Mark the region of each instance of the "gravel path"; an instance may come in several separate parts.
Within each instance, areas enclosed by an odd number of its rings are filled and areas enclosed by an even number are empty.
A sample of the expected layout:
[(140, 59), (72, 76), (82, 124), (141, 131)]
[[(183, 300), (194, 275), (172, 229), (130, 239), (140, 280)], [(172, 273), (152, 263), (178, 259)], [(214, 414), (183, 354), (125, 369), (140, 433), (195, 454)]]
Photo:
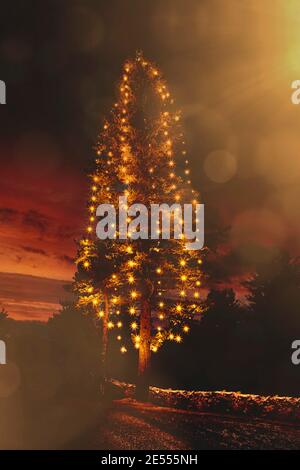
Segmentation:
[(125, 450), (156, 450), (207, 449), (300, 449), (300, 428), (291, 425), (264, 421), (187, 411), (170, 408), (160, 407), (145, 403), (141, 404), (129, 399), (115, 401), (102, 419), (101, 423), (81, 441), (80, 447), (88, 449)]

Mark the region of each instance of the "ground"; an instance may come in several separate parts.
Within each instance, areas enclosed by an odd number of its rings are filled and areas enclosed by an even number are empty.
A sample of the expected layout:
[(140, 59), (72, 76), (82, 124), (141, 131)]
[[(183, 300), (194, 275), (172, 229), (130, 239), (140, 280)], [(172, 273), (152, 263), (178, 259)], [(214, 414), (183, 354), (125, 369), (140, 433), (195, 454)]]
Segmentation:
[(115, 400), (107, 410), (99, 425), (85, 435), (75, 447), (88, 449), (115, 450), (119, 449), (126, 450), (146, 450), (221, 449), (300, 449), (300, 429), (299, 425), (267, 421), (246, 417), (239, 417), (201, 412), (197, 412), (157, 406), (149, 403), (138, 403), (131, 399), (126, 398), (119, 400)]

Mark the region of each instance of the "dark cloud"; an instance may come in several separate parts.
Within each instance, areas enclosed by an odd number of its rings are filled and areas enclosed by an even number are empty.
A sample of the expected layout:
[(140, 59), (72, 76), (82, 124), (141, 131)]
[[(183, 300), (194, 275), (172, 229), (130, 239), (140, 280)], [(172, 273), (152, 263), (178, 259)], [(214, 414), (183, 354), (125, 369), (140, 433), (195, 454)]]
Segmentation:
[(74, 263), (74, 259), (71, 257), (67, 255), (61, 255), (56, 257), (58, 258), (56, 259), (60, 259), (59, 260), (67, 263), (73, 265)]
[(22, 249), (27, 252), (35, 254), (39, 254), (42, 255), (47, 256), (47, 254), (45, 250), (36, 248), (31, 246), (21, 246)]
[(23, 224), (29, 227), (33, 228), (42, 233), (45, 233), (49, 226), (49, 219), (44, 215), (35, 210), (28, 210), (23, 216), (23, 221), (22, 219)]
[(5, 222), (3, 223), (11, 222), (15, 220), (19, 213), (16, 209), (10, 208), (0, 208), (0, 222)]

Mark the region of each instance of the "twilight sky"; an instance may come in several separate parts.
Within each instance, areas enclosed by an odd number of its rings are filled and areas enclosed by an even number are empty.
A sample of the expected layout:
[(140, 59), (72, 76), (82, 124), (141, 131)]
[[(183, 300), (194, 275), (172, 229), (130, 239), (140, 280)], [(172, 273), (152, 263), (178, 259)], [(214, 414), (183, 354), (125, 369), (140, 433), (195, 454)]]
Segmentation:
[(5, 1), (1, 3), (0, 32), (0, 77), (7, 85), (7, 104), (0, 107), (0, 303), (15, 318), (44, 320), (57, 309), (59, 301), (67, 297), (61, 285), (71, 280), (74, 272), (75, 239), (79, 237), (83, 226), (86, 188), (85, 170), (93, 155), (92, 148), (103, 119), (113, 102), (114, 87), (125, 59), (140, 49), (161, 68), (182, 113), (194, 187), (200, 191), (210, 225), (229, 226), (228, 239), (219, 249), (218, 282), (222, 285), (233, 285), (241, 296), (244, 292), (239, 282), (270, 255), (272, 247), (283, 247), (295, 255), (299, 254), (300, 234), (299, 202), (300, 198), (300, 107), (291, 104), (291, 82), (300, 78), (300, 4), (295, 0), (171, 0), (79, 0)]

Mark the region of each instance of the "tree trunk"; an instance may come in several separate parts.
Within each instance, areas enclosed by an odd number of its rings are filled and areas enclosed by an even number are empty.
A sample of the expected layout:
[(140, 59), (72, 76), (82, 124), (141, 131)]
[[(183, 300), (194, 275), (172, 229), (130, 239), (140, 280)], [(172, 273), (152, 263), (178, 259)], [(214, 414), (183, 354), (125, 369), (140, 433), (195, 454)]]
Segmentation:
[(149, 392), (149, 384), (150, 376), (149, 378), (150, 366), (151, 352), (150, 348), (151, 342), (151, 309), (149, 299), (143, 299), (142, 304), (140, 320), (140, 340), (139, 355), (138, 372), (138, 376), (136, 388), (136, 399), (142, 401), (147, 401)]
[(102, 343), (101, 356), (102, 378), (103, 376), (102, 385), (102, 389), (101, 391), (103, 395), (105, 392), (105, 385), (107, 377), (107, 359), (108, 337), (108, 332), (109, 310), (109, 297), (107, 292), (105, 289), (104, 294), (104, 315), (102, 319)]

